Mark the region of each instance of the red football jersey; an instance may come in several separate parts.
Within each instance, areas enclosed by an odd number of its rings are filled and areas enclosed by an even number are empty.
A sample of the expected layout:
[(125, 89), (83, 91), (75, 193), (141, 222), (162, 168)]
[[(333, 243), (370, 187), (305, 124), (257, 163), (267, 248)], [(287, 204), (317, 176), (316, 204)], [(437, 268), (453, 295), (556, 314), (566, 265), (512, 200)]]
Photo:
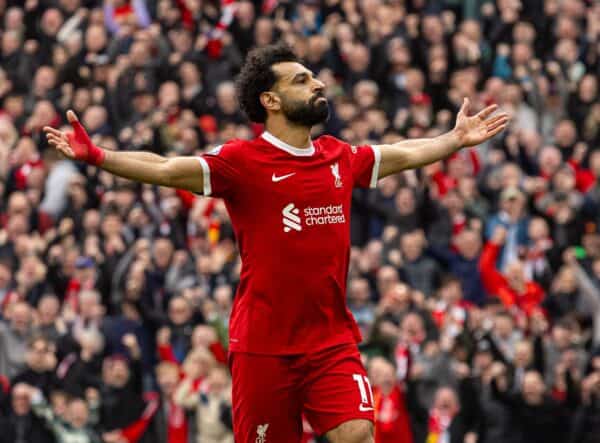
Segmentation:
[(330, 136), (323, 136), (313, 141), (309, 149), (294, 148), (266, 131), (257, 139), (250, 141), (234, 140), (199, 158), (204, 174), (204, 195), (224, 198), (237, 239), (242, 260), (241, 277), (230, 320), (230, 351), (266, 354), (297, 354), (360, 340), (360, 333), (346, 304), (346, 285), (350, 248), (350, 208), (353, 187), (376, 187), (380, 156), (378, 148), (369, 146), (353, 147)]

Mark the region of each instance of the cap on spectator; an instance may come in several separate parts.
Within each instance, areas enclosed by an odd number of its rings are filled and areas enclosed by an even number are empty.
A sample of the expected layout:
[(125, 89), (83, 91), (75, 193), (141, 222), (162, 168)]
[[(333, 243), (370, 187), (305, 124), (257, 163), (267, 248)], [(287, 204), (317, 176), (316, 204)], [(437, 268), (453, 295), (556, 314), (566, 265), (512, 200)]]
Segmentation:
[(522, 198), (523, 194), (518, 188), (514, 187), (509, 187), (502, 191), (500, 198), (502, 201), (515, 199), (518, 198)]
[(424, 93), (420, 93), (413, 95), (411, 98), (411, 104), (413, 105), (424, 106), (428, 106), (431, 104), (431, 100), (430, 96)]
[(94, 261), (91, 257), (85, 256), (81, 256), (76, 259), (75, 266), (78, 269), (83, 269), (90, 268), (94, 266)]

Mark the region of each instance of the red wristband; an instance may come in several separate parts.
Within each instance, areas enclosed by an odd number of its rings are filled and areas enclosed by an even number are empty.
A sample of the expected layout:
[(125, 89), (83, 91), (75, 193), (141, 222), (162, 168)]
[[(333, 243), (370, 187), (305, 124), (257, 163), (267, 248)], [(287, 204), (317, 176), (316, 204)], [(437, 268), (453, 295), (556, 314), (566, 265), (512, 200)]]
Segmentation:
[(105, 157), (105, 151), (101, 148), (100, 148), (93, 144), (88, 147), (88, 155), (87, 162), (92, 165), (100, 167), (104, 161)]
[(71, 122), (74, 132), (68, 135), (70, 143), (76, 155), (76, 159), (84, 161), (95, 166), (100, 166), (103, 162), (105, 158), (105, 151), (93, 144), (85, 129), (78, 120), (77, 121)]

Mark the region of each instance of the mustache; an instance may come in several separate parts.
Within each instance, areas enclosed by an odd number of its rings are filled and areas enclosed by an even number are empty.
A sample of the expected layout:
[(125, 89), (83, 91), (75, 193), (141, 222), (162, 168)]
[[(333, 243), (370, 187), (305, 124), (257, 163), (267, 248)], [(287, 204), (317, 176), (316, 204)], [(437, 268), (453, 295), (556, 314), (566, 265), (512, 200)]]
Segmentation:
[(312, 98), (311, 96), (310, 102), (313, 103), (320, 98), (324, 98), (327, 99), (324, 93), (322, 92), (317, 92)]

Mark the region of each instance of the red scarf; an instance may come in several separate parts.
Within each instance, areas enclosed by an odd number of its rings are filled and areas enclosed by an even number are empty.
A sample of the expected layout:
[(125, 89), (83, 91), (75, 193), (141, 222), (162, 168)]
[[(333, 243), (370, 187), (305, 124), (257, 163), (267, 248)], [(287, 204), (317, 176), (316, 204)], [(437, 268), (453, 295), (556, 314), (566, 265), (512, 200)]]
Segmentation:
[(167, 420), (167, 443), (187, 443), (188, 439), (188, 424), (186, 415), (184, 409), (180, 406), (176, 405), (173, 401), (169, 401), (169, 404)]
[(224, 33), (229, 27), (234, 19), (235, 11), (237, 7), (235, 0), (221, 0), (221, 8), (222, 14), (219, 21), (211, 33), (210, 33), (206, 48), (209, 57), (216, 59), (220, 57), (222, 48), (222, 41), (221, 39)]
[(159, 400), (157, 396), (153, 396), (153, 398), (149, 400), (144, 411), (139, 419), (121, 430), (121, 434), (128, 443), (137, 443), (145, 433), (149, 424), (156, 413), (160, 404)]
[(378, 387), (374, 387), (375, 425), (375, 443), (413, 443), (413, 438), (410, 426), (409, 415), (406, 406), (404, 393), (397, 384), (389, 394), (383, 394)]
[(433, 409), (429, 413), (428, 429), (428, 433), (426, 443), (449, 443), (449, 438), (446, 434), (450, 425), (451, 425), (454, 416), (441, 415), (437, 410)]
[(30, 173), (35, 169), (44, 167), (43, 161), (40, 157), (36, 155), (33, 159), (28, 160), (14, 172), (15, 183), (16, 189), (23, 190), (27, 188), (27, 180)]

